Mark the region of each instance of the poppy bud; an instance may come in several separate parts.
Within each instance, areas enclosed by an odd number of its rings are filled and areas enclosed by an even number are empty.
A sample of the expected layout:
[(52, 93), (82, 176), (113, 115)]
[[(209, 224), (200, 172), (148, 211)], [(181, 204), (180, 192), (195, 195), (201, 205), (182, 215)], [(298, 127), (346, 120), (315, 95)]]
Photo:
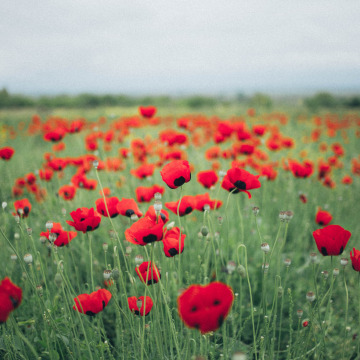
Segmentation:
[(338, 268), (334, 268), (333, 271), (333, 275), (334, 277), (339, 275), (339, 271), (340, 272)]
[(280, 285), (277, 290), (278, 297), (281, 298), (282, 297), (284, 293), (284, 290)]
[(156, 192), (154, 195), (154, 197), (155, 201), (160, 200), (161, 200), (162, 196), (163, 195), (159, 192)]
[(20, 216), (19, 215), (15, 215), (14, 218), (17, 224), (21, 223), (20, 222)]
[(209, 232), (207, 226), (202, 226), (201, 231), (202, 236), (205, 237), (207, 236)]
[(10, 258), (12, 259), (10, 260), (16, 261), (17, 259), (17, 255), (16, 254), (12, 254)]
[(143, 257), (142, 255), (136, 255), (135, 258), (135, 263), (137, 266), (141, 264), (142, 263), (144, 258)]
[(261, 250), (266, 254), (270, 251), (270, 247), (268, 243), (262, 243), (261, 246)]
[(98, 160), (94, 160), (92, 163), (93, 167), (97, 170), (99, 165), (99, 161)]
[(27, 233), (30, 237), (32, 234), (32, 228), (29, 228), (29, 226), (27, 229)]
[(168, 229), (166, 230), (170, 230), (175, 226), (175, 222), (173, 221), (171, 222), (168, 224), (167, 224), (166, 228)]
[(326, 279), (327, 279), (329, 275), (328, 271), (324, 270), (326, 271), (322, 271), (321, 273), (326, 281)]
[(211, 208), (209, 204), (205, 204), (203, 208), (204, 211), (208, 211), (209, 212)]
[(49, 240), (52, 244), (53, 243), (55, 242), (57, 238), (57, 234), (55, 233), (49, 233)]
[(231, 274), (232, 274), (233, 270), (234, 272), (236, 268), (236, 263), (233, 261), (228, 261), (226, 268), (228, 273)]
[(47, 239), (45, 236), (40, 236), (40, 238), (39, 239), (42, 244), (45, 244)]
[(156, 201), (154, 205), (154, 209), (156, 213), (157, 216), (159, 216), (162, 209), (162, 205), (161, 201)]
[(279, 217), (281, 222), (284, 222), (286, 218), (286, 212), (284, 211), (280, 211), (279, 213)]
[(18, 233), (14, 233), (14, 239), (18, 240), (19, 238), (20, 240), (20, 234)]
[(47, 221), (46, 224), (46, 229), (51, 230), (53, 227), (53, 222), (51, 221)]
[(5, 202), (2, 202), (2, 207), (4, 211), (7, 206), (7, 202), (3, 201)]
[(310, 254), (310, 260), (313, 264), (314, 263), (317, 261), (317, 254), (313, 252), (311, 253)]
[(55, 284), (59, 287), (61, 286), (62, 282), (62, 277), (60, 273), (56, 273), (54, 278)]
[(290, 266), (292, 261), (290, 260), (292, 259), (285, 259), (284, 262), (285, 266), (288, 267)]
[(293, 217), (294, 213), (291, 211), (285, 211), (285, 219), (288, 223)]
[(102, 246), (105, 253), (106, 252), (108, 251), (108, 245), (105, 241), (105, 244), (104, 242)]
[(118, 269), (113, 269), (112, 274), (112, 276), (114, 280), (118, 280), (120, 276), (120, 273)]
[(244, 266), (240, 264), (237, 269), (238, 272), (241, 277), (244, 278), (246, 277), (246, 270)]
[(107, 280), (111, 278), (112, 272), (111, 270), (104, 270), (103, 275), (104, 280)]
[(309, 291), (308, 293), (307, 291), (306, 298), (309, 302), (313, 302), (315, 299), (315, 293), (311, 291)]
[(298, 311), (297, 309), (297, 315), (300, 319), (303, 315), (303, 310), (299, 309)]
[(348, 263), (348, 259), (346, 258), (341, 258), (340, 263), (341, 265), (345, 267)]
[(303, 319), (302, 325), (303, 327), (307, 327), (309, 324), (309, 320), (305, 319), (304, 321)]
[(24, 262), (28, 264), (32, 264), (33, 260), (33, 259), (32, 255), (28, 253), (29, 254), (25, 254), (24, 257)]

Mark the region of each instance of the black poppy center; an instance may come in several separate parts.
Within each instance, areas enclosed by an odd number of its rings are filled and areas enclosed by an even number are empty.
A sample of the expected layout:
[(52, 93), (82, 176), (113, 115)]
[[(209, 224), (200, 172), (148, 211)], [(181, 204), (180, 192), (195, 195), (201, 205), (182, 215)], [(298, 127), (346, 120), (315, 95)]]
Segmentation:
[(321, 247), (321, 253), (325, 256), (327, 256), (328, 255), (327, 250), (325, 247)]
[(216, 299), (213, 303), (215, 306), (220, 304), (220, 300), (218, 300)]
[(130, 209), (127, 209), (125, 213), (125, 214), (127, 217), (131, 217), (131, 215), (135, 214), (134, 210)]
[(345, 247), (341, 246), (339, 254), (340, 256), (343, 252), (344, 248)]
[(185, 178), (182, 176), (180, 176), (180, 177), (174, 180), (174, 185), (178, 187), (178, 186), (182, 186), (185, 182)]
[(190, 206), (185, 209), (185, 214), (188, 214), (192, 212), (193, 208)]
[(162, 213), (160, 213), (160, 216), (163, 221), (167, 220), (166, 219), (166, 216)]
[(170, 250), (168, 251), (171, 256), (176, 256), (174, 255), (178, 254), (178, 251), (174, 248), (170, 248), (172, 249), (168, 249)]
[(156, 235), (152, 234), (150, 234), (148, 235), (143, 237), (143, 242), (148, 243), (155, 242), (157, 239)]
[(102, 302), (103, 309), (104, 309), (106, 305), (104, 299)]
[(85, 314), (89, 316), (95, 316), (95, 313), (91, 311), (87, 311)]
[(193, 306), (191, 309), (191, 312), (196, 312), (197, 310), (197, 306)]
[(18, 308), (16, 307), (20, 304), (19, 303), (18, 299), (13, 298), (15, 297), (9, 296), (9, 298), (15, 310), (15, 308)]
[(246, 183), (242, 181), (239, 180), (234, 183), (234, 184), (238, 189), (242, 190), (246, 190)]
[(24, 214), (28, 214), (29, 212), (29, 207), (27, 206), (25, 206), (23, 210), (24, 212)]

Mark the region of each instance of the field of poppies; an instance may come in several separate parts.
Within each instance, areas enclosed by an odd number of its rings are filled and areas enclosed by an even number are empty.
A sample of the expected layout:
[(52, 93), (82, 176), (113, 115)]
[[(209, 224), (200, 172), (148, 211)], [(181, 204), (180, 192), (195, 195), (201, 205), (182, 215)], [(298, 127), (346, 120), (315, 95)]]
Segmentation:
[(28, 111), (1, 111), (0, 116), (0, 249), (0, 359), (7, 359), (251, 359), (357, 359), (360, 355), (360, 244), (359, 236), (360, 113), (328, 112), (310, 113), (301, 109), (268, 112), (252, 108), (228, 114), (192, 113), (140, 106), (140, 108), (82, 111), (59, 110), (47, 115)]

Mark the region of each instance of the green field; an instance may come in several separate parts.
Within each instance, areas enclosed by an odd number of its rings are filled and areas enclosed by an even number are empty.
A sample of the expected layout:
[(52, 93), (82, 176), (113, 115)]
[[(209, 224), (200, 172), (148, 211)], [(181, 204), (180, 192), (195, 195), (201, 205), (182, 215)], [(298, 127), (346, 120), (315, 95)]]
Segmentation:
[[(22, 289), (22, 302), (0, 327), (0, 359), (241, 359), (240, 352), (248, 359), (358, 359), (360, 344), (360, 274), (352, 269), (350, 251), (354, 248), (360, 250), (359, 223), (360, 160), (359, 156), (360, 112), (322, 109), (314, 113), (303, 107), (280, 106), (276, 109), (256, 108), (254, 115), (243, 105), (228, 104), (198, 110), (182, 107), (158, 107), (155, 121), (139, 117), (137, 107), (121, 107), (82, 109), (0, 110), (0, 149), (8, 145), (16, 151), (10, 161), (0, 160), (0, 202), (6, 202), (0, 212), (0, 281), (6, 277)], [(136, 200), (136, 187), (156, 185), (166, 188), (160, 202), (171, 218), (164, 228), (172, 221), (186, 236), (183, 253), (172, 258), (165, 256), (162, 241), (157, 241), (145, 246), (135, 245), (125, 239), (125, 232), (133, 223), (130, 218), (120, 215), (111, 219), (103, 216), (99, 228), (76, 236), (67, 246), (59, 247), (48, 241), (40, 241), (40, 232), (46, 232), (46, 222), (59, 222), (66, 231), (76, 231), (66, 221), (71, 219), (70, 213), (81, 207), (94, 208), (102, 188), (109, 188), (113, 197)], [(235, 301), (219, 329), (204, 333), (185, 325), (178, 313), (178, 296), (192, 284), (207, 285), (213, 282), (223, 282), (232, 288)], [(227, 171), (234, 165), (256, 175), (267, 166), (278, 173), (272, 181), (264, 174), (259, 177), (261, 187), (250, 190), (251, 198), (244, 192), (232, 194), (222, 188), (219, 180), (212, 189), (205, 189), (197, 180), (197, 173), (204, 170)], [(353, 234), (340, 256), (323, 256), (317, 248), (312, 232), (322, 227), (314, 220), (319, 207), (331, 213), (331, 225), (339, 225)], [(73, 309), (75, 297), (104, 287), (104, 269), (112, 275), (107, 289), (113, 295), (105, 308), (93, 317)], [(220, 208), (203, 212), (196, 210), (180, 218), (164, 205), (188, 195), (193, 196), (206, 193), (223, 204)], [(83, 163), (85, 178), (96, 182), (96, 189), (90, 190), (78, 186), (73, 200), (65, 200), (57, 193), (62, 186), (70, 184), (79, 168), (73, 160), (89, 153), (104, 163), (105, 169), (95, 170), (90, 157)], [(170, 189), (161, 178), (160, 170), (176, 156), (189, 161), (191, 168), (191, 180), (178, 189)], [(155, 263), (161, 274), (160, 282), (147, 286), (141, 281), (135, 270), (138, 255)], [(55, 151), (57, 143), (44, 140), (44, 135), (55, 129), (63, 128), (80, 118), (85, 119), (84, 129), (77, 133), (66, 133), (63, 139), (64, 150)], [(148, 316), (138, 316), (129, 310), (128, 297), (150, 296), (154, 304)], [(289, 169), (290, 160), (312, 163), (312, 173), (306, 178), (296, 177)], [(51, 181), (41, 180), (37, 171), (50, 167), (49, 161), (62, 158), (66, 165), (55, 171)], [(14, 201), (28, 198), (32, 206), (29, 215), (16, 223)], [(159, 139), (165, 128), (187, 136), (184, 143), (167, 144)], [(130, 172), (145, 163), (156, 165), (153, 175), (140, 180)], [(35, 175), (36, 189), (27, 184), (21, 187), (22, 194), (14, 195), (15, 182), (31, 173)], [(219, 147), (218, 158), (207, 159), (205, 153), (215, 146)], [(143, 215), (154, 202), (137, 202)], [(255, 125), (264, 125), (265, 131), (262, 136), (254, 132)], [(290, 210), (294, 215), (281, 220), (278, 213)], [(319, 164), (328, 165), (328, 171), (323, 177), (319, 172)], [(253, 152), (245, 154), (241, 148), (245, 144), (253, 146)], [(28, 264), (22, 259), (27, 252), (33, 256), (32, 264)], [(118, 149), (129, 149), (131, 156), (123, 157)], [(179, 127), (178, 119), (187, 119), (187, 128)], [(267, 242), (271, 250), (266, 254), (260, 247)], [(308, 291), (316, 295), (313, 302), (307, 300)], [(347, 174), (353, 182), (347, 185), (342, 182)], [(96, 142), (95, 151), (85, 147)], [(347, 265), (340, 265), (341, 258), (349, 260)], [(277, 150), (271, 148), (271, 143), (280, 144)], [(39, 119), (37, 123), (32, 118), (36, 113)]]

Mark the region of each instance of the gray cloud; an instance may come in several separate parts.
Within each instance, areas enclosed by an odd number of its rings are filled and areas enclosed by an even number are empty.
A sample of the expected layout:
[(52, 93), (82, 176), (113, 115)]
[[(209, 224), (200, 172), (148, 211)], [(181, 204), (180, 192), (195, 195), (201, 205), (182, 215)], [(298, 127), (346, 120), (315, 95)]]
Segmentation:
[(157, 1), (109, 0), (103, 2), (92, 0), (17, 1), (5, 0), (0, 5), (2, 16), (0, 27), (0, 86), (6, 86), (12, 91), (32, 93), (46, 93), (91, 91), (100, 92), (208, 92), (270, 90), (283, 91), (328, 88), (341, 90), (349, 88), (360, 88), (360, 52), (358, 41), (360, 34), (360, 3), (356, 1), (268, 1), (264, 0), (244, 1), (187, 0), (174, 2), (162, 0)]

